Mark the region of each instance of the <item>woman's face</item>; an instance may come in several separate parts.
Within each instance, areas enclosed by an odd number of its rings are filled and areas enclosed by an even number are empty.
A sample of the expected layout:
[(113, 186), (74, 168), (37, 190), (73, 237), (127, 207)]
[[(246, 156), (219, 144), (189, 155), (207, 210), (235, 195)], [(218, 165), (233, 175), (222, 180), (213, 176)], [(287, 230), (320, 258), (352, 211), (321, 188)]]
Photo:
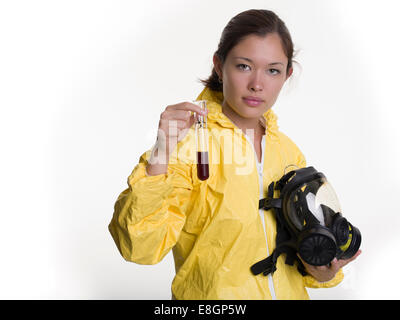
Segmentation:
[[(275, 102), (283, 85), (292, 72), (292, 69), (286, 74), (288, 59), (285, 54), (278, 34), (273, 33), (263, 37), (254, 35), (250, 35), (241, 40), (227, 55), (225, 62), (222, 66), (218, 58), (214, 55), (214, 66), (220, 78), (223, 82), (223, 88), (224, 100), (222, 105), (224, 112), (235, 116), (236, 120), (243, 118), (249, 119), (258, 118), (269, 109)], [(259, 99), (259, 102), (251, 99)]]

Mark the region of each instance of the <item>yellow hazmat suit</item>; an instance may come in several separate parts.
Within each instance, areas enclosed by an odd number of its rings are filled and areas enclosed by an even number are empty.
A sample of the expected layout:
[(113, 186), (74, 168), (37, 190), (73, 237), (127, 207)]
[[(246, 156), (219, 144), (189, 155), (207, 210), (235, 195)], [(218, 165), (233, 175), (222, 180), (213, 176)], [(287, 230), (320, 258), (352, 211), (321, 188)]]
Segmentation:
[[(177, 146), (170, 158), (167, 174), (148, 176), (145, 170), (151, 151), (144, 153), (128, 179), (128, 188), (120, 194), (115, 204), (114, 213), (109, 230), (121, 254), (126, 260), (141, 264), (157, 264), (172, 248), (175, 263), (176, 275), (172, 283), (172, 295), (177, 299), (309, 299), (306, 287), (331, 287), (337, 285), (344, 277), (341, 269), (331, 281), (320, 283), (309, 275), (303, 277), (297, 270), (297, 266), (285, 265), (285, 255), (281, 255), (277, 262), (277, 269), (272, 276), (253, 275), (249, 267), (270, 255), (275, 247), (276, 223), (272, 210), (259, 212), (260, 178), (256, 166), (257, 160), (252, 144), (245, 136), (222, 112), (223, 94), (205, 88), (196, 99), (207, 100), (208, 118), (210, 177), (203, 182), (197, 178), (195, 139), (193, 127)], [(282, 177), (287, 166), (292, 165), (302, 167), (306, 166), (304, 157), (295, 144), (286, 136), (278, 130), (275, 114), (269, 109), (261, 120), (266, 128), (262, 175), (263, 198), (265, 197), (268, 185)]]

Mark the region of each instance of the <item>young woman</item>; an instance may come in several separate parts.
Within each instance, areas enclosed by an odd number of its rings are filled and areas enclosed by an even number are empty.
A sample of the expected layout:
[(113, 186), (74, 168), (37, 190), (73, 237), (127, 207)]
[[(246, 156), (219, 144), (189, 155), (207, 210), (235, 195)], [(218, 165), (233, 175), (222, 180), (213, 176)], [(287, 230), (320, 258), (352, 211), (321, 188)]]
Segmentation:
[[(157, 264), (172, 248), (176, 270), (176, 275), (172, 284), (173, 299), (309, 299), (306, 287), (333, 287), (343, 279), (342, 267), (350, 261), (335, 259), (329, 266), (315, 267), (305, 264), (308, 275), (302, 276), (295, 266), (285, 264), (284, 257), (280, 256), (277, 263), (277, 270), (271, 275), (253, 275), (249, 267), (268, 256), (275, 247), (276, 221), (272, 211), (258, 210), (259, 199), (264, 198), (269, 184), (280, 179), (288, 166), (305, 167), (305, 158), (294, 143), (278, 129), (276, 116), (271, 110), (285, 82), (292, 74), (293, 44), (286, 26), (275, 13), (265, 10), (248, 10), (233, 17), (223, 31), (218, 48), (213, 57), (214, 66), (210, 77), (203, 81), (205, 87), (196, 100), (207, 100), (208, 113), (204, 113), (196, 104), (184, 102), (168, 106), (161, 115), (156, 146), (141, 156), (139, 163), (128, 178), (128, 188), (119, 195), (109, 229), (122, 256), (127, 260), (142, 264)], [(198, 179), (196, 164), (196, 143), (193, 127), (195, 116), (207, 115), (209, 139), (209, 179), (203, 180)]]

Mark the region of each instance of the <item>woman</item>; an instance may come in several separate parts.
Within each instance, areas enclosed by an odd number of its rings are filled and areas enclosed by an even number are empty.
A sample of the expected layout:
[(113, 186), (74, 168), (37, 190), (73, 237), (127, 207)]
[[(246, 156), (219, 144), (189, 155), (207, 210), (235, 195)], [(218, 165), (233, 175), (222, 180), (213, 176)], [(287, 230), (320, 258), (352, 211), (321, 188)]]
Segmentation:
[(258, 210), (259, 199), (265, 197), (267, 185), (281, 177), (286, 167), (292, 165), (304, 168), (305, 160), (301, 152), (291, 140), (278, 130), (275, 114), (271, 110), (284, 83), (292, 74), (293, 43), (286, 26), (273, 12), (265, 10), (249, 10), (236, 15), (224, 29), (218, 48), (213, 57), (214, 68), (197, 100), (206, 100), (208, 109), (207, 119), (209, 136), (209, 179), (201, 180), (197, 177), (195, 151), (196, 145), (193, 127), (195, 116), (193, 112), (202, 115), (202, 110), (195, 104), (184, 102), (169, 106), (161, 114), (156, 146), (144, 154), (128, 179), (129, 188), (121, 193), (115, 205), (115, 210), (109, 229), (120, 252), (126, 260), (142, 264), (157, 264), (172, 248), (176, 270), (176, 275), (172, 284), (173, 299), (309, 299), (306, 287), (333, 287), (343, 279), (342, 267), (350, 261), (334, 260), (329, 266), (315, 267), (305, 264), (308, 275), (302, 276), (295, 266), (286, 265), (282, 256), (278, 259), (276, 271), (271, 276), (253, 275), (250, 270), (250, 266), (268, 256), (275, 247), (276, 222), (272, 211)]

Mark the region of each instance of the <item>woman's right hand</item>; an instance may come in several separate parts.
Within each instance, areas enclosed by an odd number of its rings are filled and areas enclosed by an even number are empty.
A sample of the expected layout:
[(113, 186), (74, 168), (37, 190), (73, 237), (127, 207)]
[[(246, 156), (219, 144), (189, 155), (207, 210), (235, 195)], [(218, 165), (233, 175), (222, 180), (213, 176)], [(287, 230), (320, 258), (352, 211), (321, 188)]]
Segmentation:
[(191, 126), (194, 124), (195, 120), (193, 112), (197, 114), (206, 115), (206, 111), (202, 110), (198, 105), (188, 102), (184, 102), (173, 105), (167, 106), (160, 116), (156, 145), (153, 149), (149, 163), (146, 168), (148, 175), (166, 174), (170, 155), (174, 150), (178, 142), (182, 140), (187, 134)]

